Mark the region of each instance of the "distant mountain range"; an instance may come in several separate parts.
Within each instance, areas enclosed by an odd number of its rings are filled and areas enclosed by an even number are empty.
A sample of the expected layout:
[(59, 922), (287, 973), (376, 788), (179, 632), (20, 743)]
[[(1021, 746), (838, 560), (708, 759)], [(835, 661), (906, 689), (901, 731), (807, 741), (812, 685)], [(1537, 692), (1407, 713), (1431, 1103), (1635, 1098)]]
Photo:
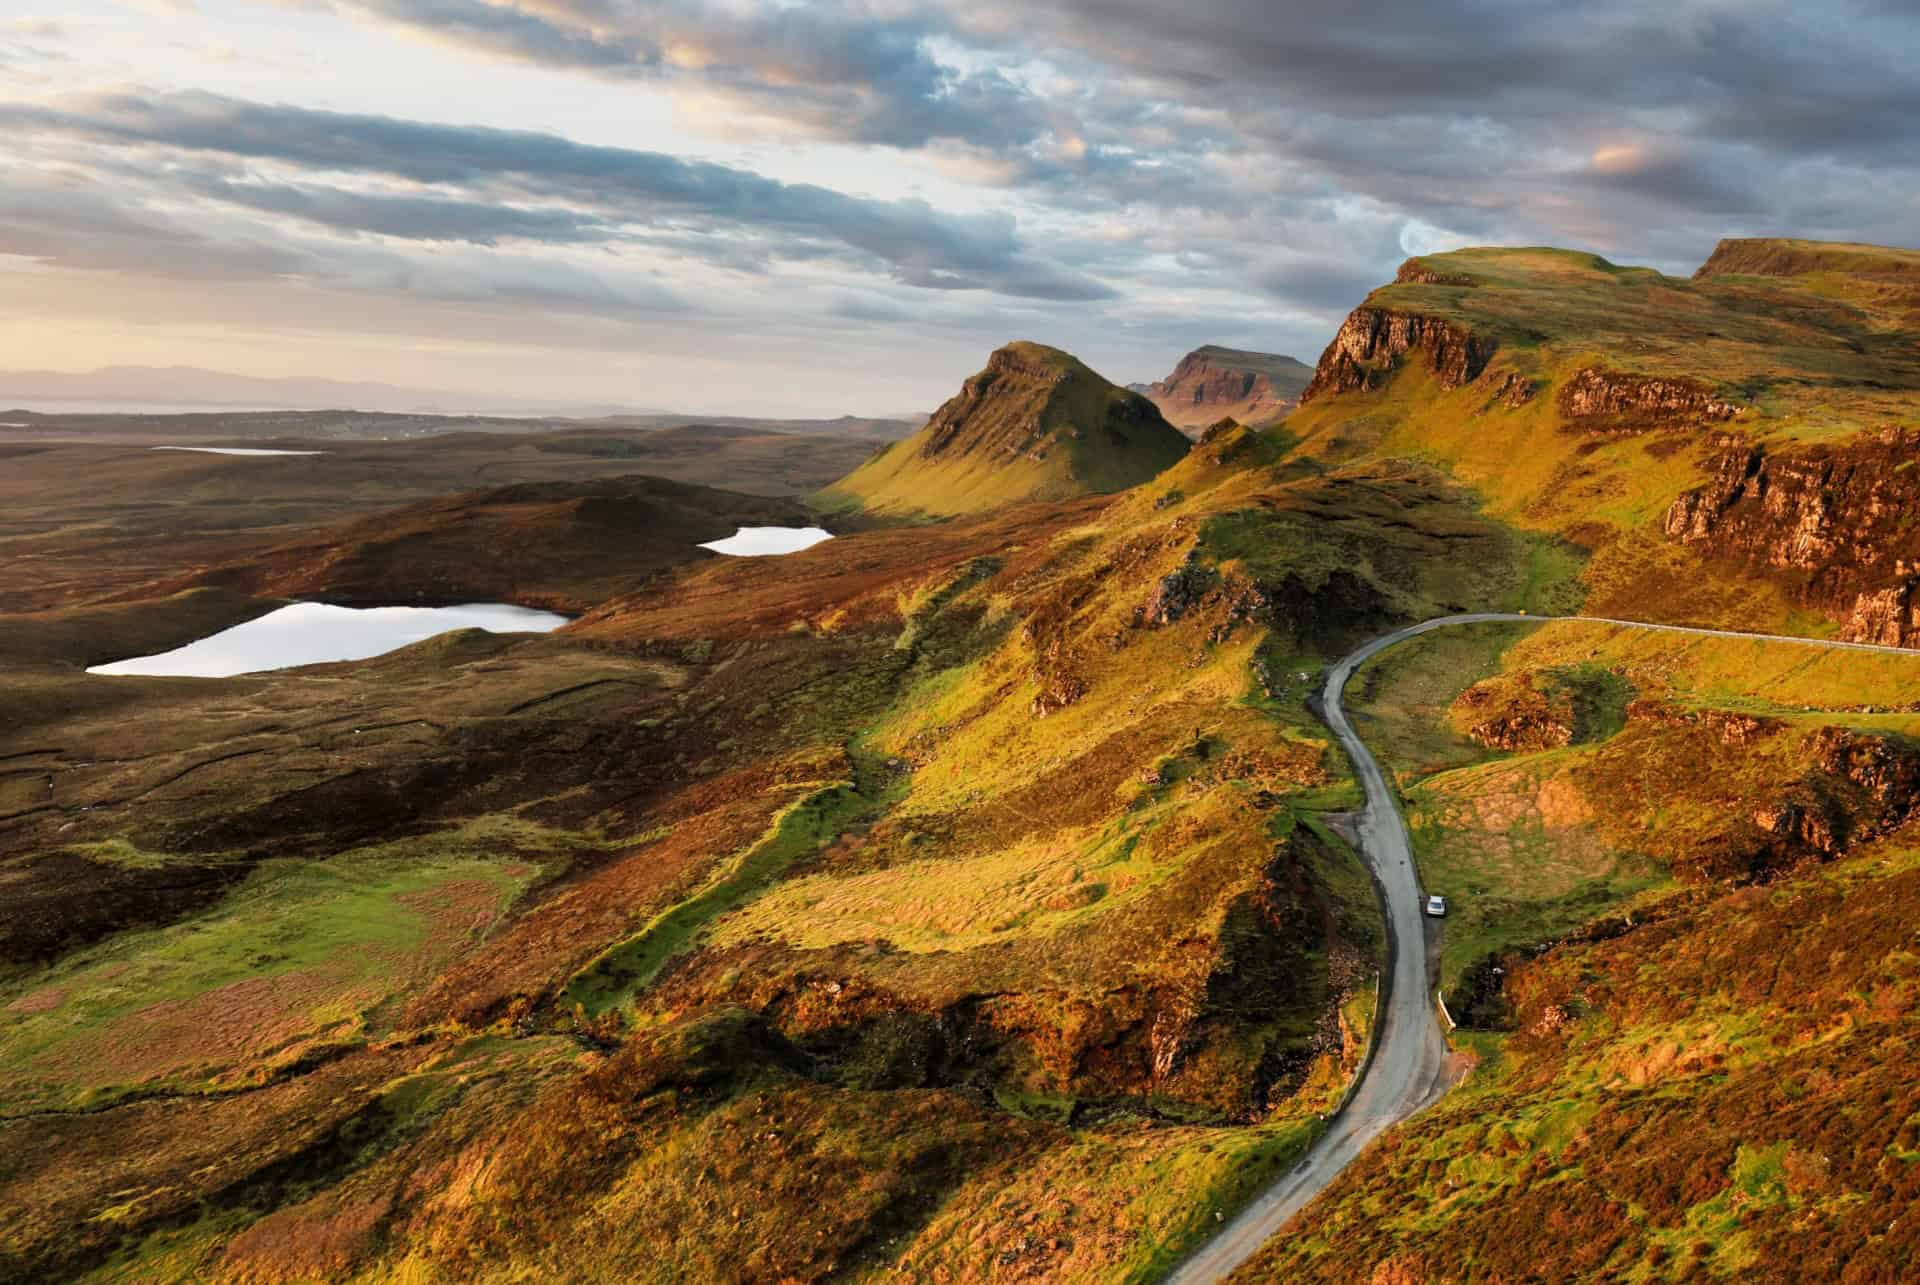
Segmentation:
[[(926, 421), (926, 414), (813, 418), (715, 416), (613, 403), (524, 400), (446, 390), (316, 377), (257, 377), (192, 367), (110, 366), (87, 372), (0, 371), (0, 410), (52, 415), (100, 417), (137, 414), (145, 418), (191, 414), (253, 415), (262, 412), (353, 412), (363, 415), (443, 416), (449, 423), (415, 425), (415, 432), (456, 431), (475, 419), (589, 420), (608, 428), (663, 428), (692, 423), (763, 431), (850, 434), (889, 440), (905, 437)], [(340, 422), (322, 426), (277, 420), (264, 426), (238, 420), (221, 425), (234, 434), (314, 432), (324, 436), (386, 435), (396, 431), (392, 424)], [(186, 424), (193, 431), (205, 431), (205, 424)]]
[(259, 377), (193, 367), (109, 366), (86, 372), (0, 371), (0, 405), (48, 409), (35, 403), (88, 404), (94, 410), (107, 403), (143, 408), (343, 409), (397, 413), (477, 413), (583, 417), (593, 415), (663, 413), (656, 409), (617, 404), (515, 398), (307, 376)]

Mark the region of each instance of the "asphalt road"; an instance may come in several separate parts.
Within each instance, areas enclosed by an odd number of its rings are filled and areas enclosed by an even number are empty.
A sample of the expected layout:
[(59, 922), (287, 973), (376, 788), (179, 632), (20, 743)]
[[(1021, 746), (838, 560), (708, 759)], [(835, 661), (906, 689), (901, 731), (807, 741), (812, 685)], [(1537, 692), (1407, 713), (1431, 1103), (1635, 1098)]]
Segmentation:
[(1551, 617), (1488, 612), (1436, 617), (1369, 642), (1327, 671), (1322, 715), (1353, 762), (1366, 802), (1357, 819), (1360, 852), (1384, 892), (1391, 962), (1383, 987), (1375, 1048), (1361, 1081), (1322, 1137), (1294, 1167), (1245, 1208), (1175, 1271), (1169, 1281), (1189, 1285), (1221, 1280), (1249, 1258), (1353, 1161), (1373, 1138), (1441, 1096), (1446, 1091), (1446, 1046), (1439, 1028), (1424, 939), (1423, 898), (1405, 826), (1380, 767), (1351, 726), (1341, 698), (1353, 671), (1377, 653), (1430, 630), (1468, 624), (1567, 620), (1678, 633), (1900, 654), (1920, 658), (1920, 652), (1896, 647), (1666, 625), (1585, 616)]

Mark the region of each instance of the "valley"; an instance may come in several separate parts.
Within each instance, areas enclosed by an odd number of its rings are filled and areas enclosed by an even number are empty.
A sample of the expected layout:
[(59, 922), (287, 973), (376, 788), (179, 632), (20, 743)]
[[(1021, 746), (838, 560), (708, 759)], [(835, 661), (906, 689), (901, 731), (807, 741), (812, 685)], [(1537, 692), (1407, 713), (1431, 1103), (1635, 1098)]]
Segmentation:
[[(445, 435), (415, 442), (236, 436), (231, 444), (323, 455), (219, 456), (76, 439), (5, 445), (0, 614), (0, 1146), (0, 1278), (117, 1280), (1531, 1279), (1547, 1261), (1588, 1279), (1741, 1278), (1782, 1254), (1861, 1279), (1900, 1279), (1917, 1256), (1911, 827), (1920, 799), (1920, 680), (1907, 478), (1920, 404), (1913, 251), (1730, 240), (1690, 279), (1567, 251), (1487, 249), (1414, 257), (1356, 308), (1272, 422), (1185, 425), (1056, 348), (1006, 345), (911, 437), (679, 428)], [(169, 651), (297, 602), (341, 609), (510, 604), (567, 617), (548, 633), (449, 631), (358, 659), (218, 677), (98, 675), (89, 668)]]

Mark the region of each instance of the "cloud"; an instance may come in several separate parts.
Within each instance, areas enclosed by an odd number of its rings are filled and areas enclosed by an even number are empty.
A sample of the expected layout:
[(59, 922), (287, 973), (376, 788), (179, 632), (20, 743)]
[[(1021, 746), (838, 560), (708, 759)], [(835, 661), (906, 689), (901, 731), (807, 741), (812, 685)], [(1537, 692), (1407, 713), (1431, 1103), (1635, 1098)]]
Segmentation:
[(342, 0), (342, 8), (434, 39), (469, 47), (485, 54), (553, 67), (653, 81), (674, 88), (687, 88), (736, 112), (817, 136), (914, 148), (942, 138), (1006, 146), (1031, 141), (1046, 131), (1049, 111), (1030, 91), (995, 67), (963, 68), (935, 56), (934, 44), (953, 30), (934, 10), (829, 4), (745, 6), (689, 0)]
[[(562, 232), (575, 239), (614, 220), (647, 227), (680, 222), (784, 236), (802, 256), (810, 245), (835, 244), (883, 265), (905, 284), (935, 289), (978, 289), (1031, 298), (1089, 300), (1111, 296), (1109, 286), (1051, 263), (1026, 249), (1010, 216), (996, 213), (945, 214), (921, 200), (881, 200), (850, 196), (822, 186), (781, 182), (738, 168), (647, 151), (580, 144), (551, 134), (436, 124), (251, 102), (201, 93), (122, 93), (90, 96), (59, 108), (0, 103), (0, 126), (23, 132), (53, 133), (113, 146), (162, 148), (334, 173), (368, 175), (472, 192), (505, 190), (590, 211), (571, 222), (551, 212), (501, 210), (491, 222), (472, 202), (355, 196), (314, 187), (191, 180), (201, 193), (347, 229), (442, 240)], [(445, 220), (437, 234), (431, 226), (436, 214)]]
[(218, 175), (183, 175), (183, 186), (211, 199), (253, 210), (295, 218), (340, 231), (432, 242), (461, 242), (492, 247), (505, 240), (526, 240), (551, 244), (605, 242), (617, 236), (617, 230), (598, 214), (554, 207), (528, 208), (480, 201), (356, 192), (330, 186), (232, 180)]
[[(1920, 168), (1919, 14), (1886, 0), (1808, 8), (1779, 1), (1733, 8), (1717, 0), (1633, 0), (1577, 5), (1518, 0), (1302, 0), (1283, 9), (1250, 0), (821, 0), (805, 5), (746, 5), (702, 0), (345, 0), (349, 7), (456, 44), (532, 61), (656, 81), (713, 110), (715, 130), (740, 130), (742, 120), (850, 142), (923, 149), (949, 173), (1070, 211), (1151, 210), (1164, 217), (1199, 208), (1240, 215), (1244, 237), (1269, 220), (1260, 195), (1284, 190), (1307, 204), (1361, 198), (1392, 206), (1401, 216), (1491, 239), (1550, 240), (1647, 224), (1649, 251), (1676, 260), (1712, 237), (1702, 218), (1780, 220), (1799, 200), (1776, 176), (1826, 162)], [(1622, 133), (1656, 133), (1670, 143), (1659, 163), (1614, 170), (1577, 163)]]
[(1353, 307), (1381, 282), (1378, 274), (1365, 266), (1314, 261), (1295, 261), (1270, 265), (1254, 274), (1259, 288), (1276, 297), (1315, 310), (1345, 312)]
[[(93, 82), (18, 39), (0, 55), (23, 100), (0, 104), (0, 126), (26, 177), (0, 196), (0, 250), (88, 269), (323, 286), (364, 299), (495, 300), (592, 329), (670, 315), (650, 336), (709, 327), (742, 352), (776, 344), (788, 371), (831, 361), (862, 328), (898, 363), (1023, 332), (1048, 336), (1112, 370), (1159, 376), (1181, 351), (1205, 340), (1312, 355), (1335, 320), (1409, 254), (1483, 243), (1568, 244), (1685, 273), (1726, 233), (1909, 241), (1920, 168), (1920, 13), (1893, 0), (1752, 0), (1376, 0), (1298, 0), (806, 0), (283, 0), (341, 76), (287, 84), (307, 105), (264, 104), (248, 66), (192, 68), (224, 94), (121, 91), (30, 103), (24, 96)], [(463, 110), (490, 122), (618, 122), (636, 102), (649, 123), (674, 110), (672, 144), (598, 147), (557, 133), (460, 123)], [(209, 5), (195, 24), (253, 54), (258, 30)], [(88, 60), (75, 18), (59, 50)]]

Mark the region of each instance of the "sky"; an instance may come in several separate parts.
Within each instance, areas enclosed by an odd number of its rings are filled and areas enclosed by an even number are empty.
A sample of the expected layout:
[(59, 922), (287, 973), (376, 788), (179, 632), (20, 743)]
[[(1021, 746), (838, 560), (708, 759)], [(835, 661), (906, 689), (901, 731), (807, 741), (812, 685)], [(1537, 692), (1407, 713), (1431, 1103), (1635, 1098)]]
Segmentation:
[(1561, 0), (825, 0), (105, 0), (9, 0), (0, 7), (0, 347), (12, 369), (158, 365), (389, 382), (504, 400), (555, 399), (738, 414), (884, 414), (930, 410), (1001, 343), (1020, 337), (1063, 346), (1117, 382), (1158, 378), (1202, 342), (1316, 358), (1343, 315), (1409, 255), (1480, 244), (1555, 244), (1686, 274), (1726, 235), (1788, 235), (1912, 245), (1920, 216), (1920, 10), (1904, 0), (1808, 3)]

